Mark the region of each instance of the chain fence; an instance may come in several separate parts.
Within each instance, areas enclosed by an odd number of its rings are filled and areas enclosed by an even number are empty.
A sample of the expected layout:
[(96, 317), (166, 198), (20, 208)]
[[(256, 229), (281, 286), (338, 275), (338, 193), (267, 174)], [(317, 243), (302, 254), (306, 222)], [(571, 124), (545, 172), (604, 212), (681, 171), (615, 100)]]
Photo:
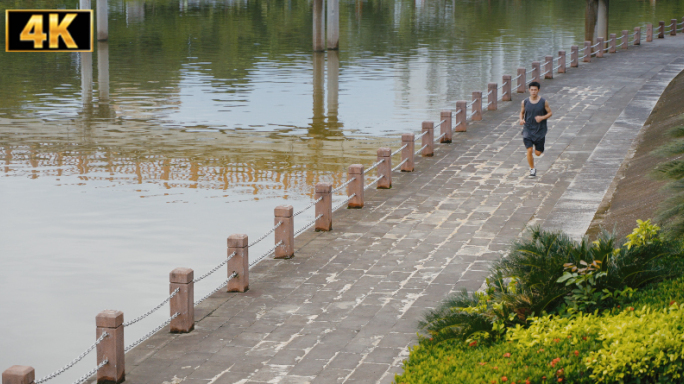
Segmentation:
[(383, 175), (381, 175), (369, 183), (364, 188), (364, 190), (366, 190), (370, 188), (370, 187), (376, 183), (385, 176)]
[(295, 217), (309, 209), (314, 206), (323, 199), (323, 196), (322, 196), (315, 200), (306, 207), (297, 212), (293, 214), (293, 217)]
[(173, 315), (163, 323), (149, 332), (141, 338), (134, 342), (124, 349), (125, 354), (146, 340), (169, 324), (174, 319), (181, 314), (179, 313), (181, 312), (177, 312)]
[(375, 163), (370, 167), (362, 172), (365, 174), (369, 172), (375, 168), (385, 160), (383, 158)]
[(322, 217), (323, 217), (323, 214), (319, 214), (319, 215), (315, 217), (312, 221), (308, 222), (305, 226), (301, 228), (294, 233), (294, 236), (296, 236), (304, 231), (310, 227), (315, 224), (316, 221)]
[(275, 249), (279, 246), (283, 244), (283, 241), (281, 240), (273, 247), (258, 258), (257, 258), (250, 263), (249, 266), (250, 269), (259, 262), (275, 251)]
[(108, 363), (108, 359), (104, 358), (106, 359), (104, 360), (93, 369), (76, 380), (73, 384), (81, 384), (88, 380), (88, 378), (92, 377), (97, 371), (103, 367)]
[(393, 156), (399, 153), (408, 146), (408, 144), (404, 144), (404, 145), (395, 151), (391, 153), (391, 156)]
[[(142, 315), (128, 322), (123, 323), (123, 326), (126, 327), (134, 324), (147, 317), (156, 311), (171, 300), (180, 290), (180, 288), (176, 288), (167, 298), (158, 305), (149, 311)], [(212, 270), (211, 272), (202, 277), (203, 278), (214, 272)]]
[(429, 145), (427, 144), (424, 145), (419, 149), (416, 151), (415, 151), (414, 155), (416, 155), (421, 154), (419, 153)]
[[(223, 288), (227, 286), (227, 285), (233, 278), (237, 277), (237, 273), (233, 272), (223, 283), (206, 295), (200, 299), (194, 302), (194, 306), (196, 306)], [(170, 322), (173, 318), (170, 318), (168, 321)]]
[(80, 355), (73, 360), (69, 363), (60, 369), (40, 379), (35, 380), (34, 384), (40, 384), (52, 379), (58, 376), (66, 371), (72, 367), (80, 361), (94, 349), (95, 349), (97, 345), (101, 343), (103, 339), (109, 336), (108, 332), (103, 332), (94, 344), (93, 344)]
[(356, 193), (353, 193), (353, 194), (349, 196), (337, 205), (334, 207), (332, 209), (333, 212), (337, 210), (348, 203), (352, 198), (356, 196)]
[(235, 251), (219, 264), (211, 270), (200, 277), (197, 278), (193, 280), (193, 283), (196, 283), (202, 280), (215, 272), (224, 265), (228, 263), (236, 254), (237, 252)]
[(391, 171), (395, 171), (399, 169), (402, 165), (408, 161), (408, 158), (405, 159), (398, 164), (398, 165), (391, 169), (393, 170)]
[(248, 245), (250, 248), (264, 239), (269, 235), (275, 231), (283, 222), (281, 221), (259, 238)]

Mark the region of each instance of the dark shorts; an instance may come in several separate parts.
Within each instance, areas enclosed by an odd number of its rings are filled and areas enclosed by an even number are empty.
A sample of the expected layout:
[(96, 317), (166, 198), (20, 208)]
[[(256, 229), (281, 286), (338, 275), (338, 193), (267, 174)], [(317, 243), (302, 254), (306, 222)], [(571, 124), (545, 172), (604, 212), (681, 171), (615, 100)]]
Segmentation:
[(542, 138), (536, 141), (530, 140), (532, 139), (523, 138), (523, 141), (526, 148), (530, 148), (530, 147), (534, 146), (535, 150), (540, 152), (543, 153), (544, 151), (545, 137)]

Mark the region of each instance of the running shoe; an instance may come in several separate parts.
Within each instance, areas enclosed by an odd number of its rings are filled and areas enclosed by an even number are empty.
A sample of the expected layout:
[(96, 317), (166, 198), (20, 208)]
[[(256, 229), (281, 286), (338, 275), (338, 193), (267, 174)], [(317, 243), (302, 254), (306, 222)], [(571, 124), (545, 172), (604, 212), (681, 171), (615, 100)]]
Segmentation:
[(530, 170), (530, 175), (528, 176), (532, 177), (535, 177), (536, 175), (536, 170), (537, 169), (533, 168), (531, 169)]

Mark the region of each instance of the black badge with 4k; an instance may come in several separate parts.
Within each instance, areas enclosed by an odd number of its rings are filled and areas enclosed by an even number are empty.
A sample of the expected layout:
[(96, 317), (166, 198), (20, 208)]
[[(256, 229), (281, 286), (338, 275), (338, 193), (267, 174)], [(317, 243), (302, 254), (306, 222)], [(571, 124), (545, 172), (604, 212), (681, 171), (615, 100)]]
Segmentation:
[(93, 23), (92, 10), (6, 10), (6, 52), (93, 52), (93, 33), (92, 29)]

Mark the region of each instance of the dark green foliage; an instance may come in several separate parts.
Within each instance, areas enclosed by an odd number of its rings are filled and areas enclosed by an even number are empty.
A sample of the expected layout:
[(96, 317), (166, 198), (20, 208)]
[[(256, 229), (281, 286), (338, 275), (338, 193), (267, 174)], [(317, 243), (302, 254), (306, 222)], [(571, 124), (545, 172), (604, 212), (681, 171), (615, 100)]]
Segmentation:
[(437, 342), (449, 339), (460, 339), (465, 340), (475, 333), (485, 331), (491, 331), (492, 327), (492, 322), (491, 317), (487, 315), (486, 311), (478, 312), (474, 311), (470, 312), (458, 309), (463, 308), (476, 308), (482, 305), (486, 306), (488, 304), (478, 296), (470, 295), (464, 290), (447, 298), (437, 309), (429, 311), (425, 316), (424, 320), (420, 322), (419, 326), (429, 332), (432, 338), (432, 341)]
[(657, 166), (653, 173), (656, 178), (670, 181), (665, 188), (669, 193), (670, 197), (665, 200), (659, 208), (655, 220), (662, 225), (669, 238), (676, 238), (684, 235), (684, 159), (681, 158), (684, 153), (684, 134), (684, 126), (677, 126), (669, 132), (671, 137), (677, 139), (661, 147), (657, 152), (662, 155), (671, 157), (672, 156), (676, 157)]

